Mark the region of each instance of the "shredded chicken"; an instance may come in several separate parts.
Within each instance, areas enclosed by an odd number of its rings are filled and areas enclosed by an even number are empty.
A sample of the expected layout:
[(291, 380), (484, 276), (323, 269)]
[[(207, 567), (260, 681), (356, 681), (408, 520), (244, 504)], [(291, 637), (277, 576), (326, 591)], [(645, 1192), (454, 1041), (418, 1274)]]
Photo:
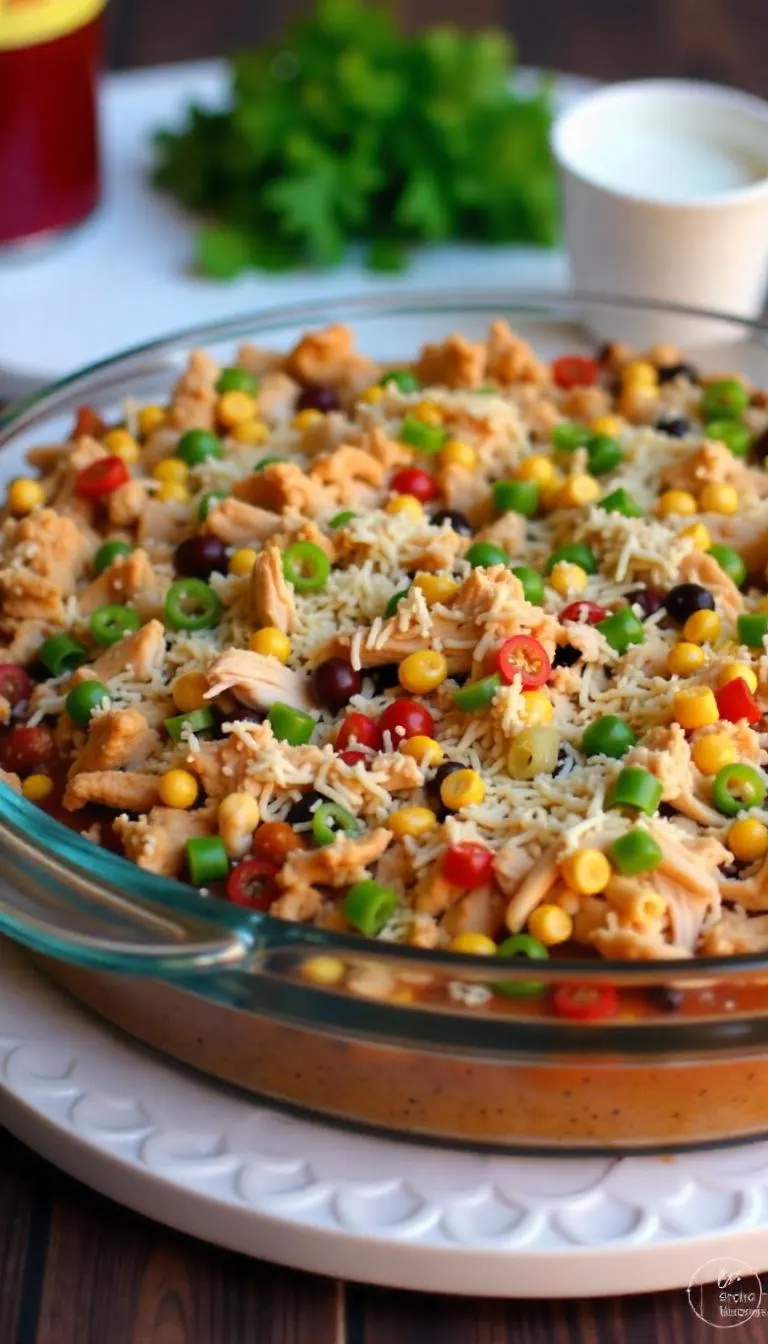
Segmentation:
[(159, 776), (155, 774), (108, 769), (79, 773), (69, 779), (62, 799), (63, 805), (68, 811), (75, 811), (89, 803), (97, 803), (132, 813), (144, 813), (157, 802)]
[(307, 678), (280, 663), (277, 659), (252, 652), (230, 648), (214, 659), (206, 671), (208, 687), (205, 699), (211, 699), (225, 691), (232, 691), (241, 702), (252, 708), (269, 710), (277, 701), (303, 711), (311, 709)]
[(476, 388), (482, 384), (486, 369), (486, 351), (483, 343), (471, 343), (457, 333), (450, 336), (441, 344), (425, 344), (415, 368), (415, 372), (425, 386), (442, 384), (450, 388)]
[(250, 579), (250, 594), (251, 606), (256, 627), (274, 627), (289, 635), (296, 629), (296, 615), (292, 589), (286, 581), (283, 572), (281, 550), (275, 545), (268, 545), (257, 557)]
[(192, 428), (202, 428), (209, 429), (213, 427), (215, 406), (217, 396), (215, 386), (219, 373), (219, 365), (203, 351), (197, 350), (191, 353), (187, 369), (177, 383), (167, 415), (168, 424), (182, 433)]
[(238, 547), (266, 541), (283, 525), (283, 520), (278, 513), (247, 503), (240, 499), (228, 497), (210, 511), (205, 522), (205, 530), (226, 543)]
[(111, 771), (127, 766), (140, 767), (158, 747), (160, 742), (159, 735), (149, 727), (143, 714), (133, 706), (124, 709), (110, 710), (93, 718), (89, 726), (86, 742), (73, 761), (69, 771), (70, 778), (82, 772)]
[(112, 826), (123, 845), (126, 855), (141, 868), (165, 876), (174, 877), (179, 875), (184, 864), (187, 840), (215, 834), (217, 808), (209, 806), (191, 811), (186, 811), (160, 806), (152, 806), (148, 815), (132, 820), (125, 816), (119, 816)]
[(236, 483), (232, 491), (236, 499), (273, 513), (291, 512), (310, 518), (332, 511), (338, 502), (338, 496), (336, 492), (325, 487), (314, 477), (306, 473), (294, 462), (276, 462)]
[(304, 336), (285, 361), (285, 371), (299, 383), (307, 385), (323, 385), (342, 389), (352, 394), (375, 381), (379, 368), (369, 359), (354, 352), (352, 332), (346, 326), (335, 324), (322, 331), (310, 333)]
[(82, 615), (87, 616), (103, 605), (111, 603), (123, 604), (130, 603), (144, 621), (162, 615), (163, 599), (171, 579), (160, 576), (145, 550), (137, 548), (128, 555), (119, 555), (104, 572), (79, 594), (79, 607)]
[(137, 680), (151, 680), (161, 673), (165, 652), (165, 632), (160, 620), (151, 620), (140, 629), (126, 636), (117, 643), (106, 649), (91, 665), (78, 668), (73, 677), (73, 682), (96, 679), (108, 682), (113, 677), (129, 668)]
[(367, 868), (381, 856), (392, 840), (392, 832), (382, 827), (357, 836), (350, 836), (343, 833), (338, 833), (330, 844), (312, 850), (295, 850), (290, 854), (277, 878), (278, 883), (285, 892), (292, 888), (317, 885), (336, 887), (346, 886), (362, 879)]

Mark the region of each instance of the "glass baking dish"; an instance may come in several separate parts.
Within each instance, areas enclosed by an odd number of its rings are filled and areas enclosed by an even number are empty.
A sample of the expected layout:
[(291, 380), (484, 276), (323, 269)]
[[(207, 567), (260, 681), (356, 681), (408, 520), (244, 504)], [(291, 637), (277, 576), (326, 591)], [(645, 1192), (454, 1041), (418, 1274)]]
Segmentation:
[[(768, 1136), (768, 957), (746, 956), (646, 963), (558, 960), (536, 964), (504, 963), (504, 994), (487, 992), (500, 981), (489, 959), (413, 949), (292, 924), (207, 898), (182, 883), (154, 876), (64, 827), (3, 785), (0, 789), (0, 929), (39, 956), (50, 975), (108, 1019), (174, 1057), (269, 1099), (347, 1123), (475, 1147), (548, 1153), (664, 1151)], [(152, 403), (178, 378), (190, 347), (202, 346), (227, 363), (243, 339), (285, 350), (306, 330), (340, 320), (354, 328), (360, 349), (382, 359), (410, 359), (421, 344), (459, 329), (471, 338), (482, 337), (492, 319), (502, 316), (544, 355), (593, 350), (584, 324), (622, 336), (640, 324), (663, 339), (667, 320), (684, 317), (694, 338), (698, 322), (723, 321), (724, 346), (695, 350), (696, 363), (706, 371), (747, 373), (758, 386), (768, 386), (768, 326), (714, 315), (608, 298), (465, 292), (365, 297), (275, 310), (181, 334), (95, 365), (8, 409), (0, 419), (0, 485), (19, 473), (29, 447), (66, 438), (74, 409), (83, 402), (113, 415), (126, 397)], [(588, 984), (616, 996), (614, 1015), (599, 1021), (566, 1020), (551, 1011), (552, 988)], [(306, 962), (319, 957), (334, 959), (334, 985), (307, 978)]]

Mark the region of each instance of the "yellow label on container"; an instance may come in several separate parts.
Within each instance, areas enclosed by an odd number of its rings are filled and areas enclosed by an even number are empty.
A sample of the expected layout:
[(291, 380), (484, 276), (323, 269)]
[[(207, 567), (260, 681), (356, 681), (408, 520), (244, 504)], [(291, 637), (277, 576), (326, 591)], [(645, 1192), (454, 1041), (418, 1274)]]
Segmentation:
[(0, 0), (0, 49), (23, 48), (54, 40), (87, 24), (105, 7), (106, 0)]

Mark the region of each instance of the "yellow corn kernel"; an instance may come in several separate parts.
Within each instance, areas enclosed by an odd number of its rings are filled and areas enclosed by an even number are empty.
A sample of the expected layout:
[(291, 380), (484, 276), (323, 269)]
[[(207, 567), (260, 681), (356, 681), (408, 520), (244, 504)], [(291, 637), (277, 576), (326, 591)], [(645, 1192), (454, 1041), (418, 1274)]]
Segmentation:
[(697, 643), (681, 641), (672, 648), (667, 655), (666, 664), (667, 670), (671, 675), (683, 677), (691, 676), (703, 667), (707, 657)]
[(481, 933), (468, 931), (456, 935), (448, 945), (448, 950), (457, 953), (468, 955), (492, 956), (496, 954), (497, 946), (493, 939)]
[(414, 586), (422, 591), (428, 604), (445, 603), (458, 591), (459, 584), (450, 577), (432, 574), (418, 574), (414, 581)]
[(42, 485), (36, 480), (29, 478), (19, 478), (11, 484), (8, 493), (8, 506), (11, 513), (15, 516), (22, 516), (43, 505), (45, 496)]
[(699, 507), (704, 512), (713, 512), (718, 514), (731, 516), (737, 512), (739, 507), (739, 494), (733, 485), (725, 484), (710, 483), (703, 487), (699, 495)]
[(236, 550), (229, 559), (228, 564), (228, 572), (237, 577), (244, 577), (250, 574), (253, 568), (257, 558), (257, 552), (251, 548), (244, 547)]
[(374, 384), (362, 393), (361, 400), (369, 404), (376, 404), (382, 400), (385, 394), (385, 389), (378, 384)]
[(314, 425), (319, 423), (325, 418), (322, 412), (314, 408), (307, 408), (296, 413), (292, 420), (292, 427), (299, 432), (304, 433)]
[(400, 753), (415, 759), (422, 767), (435, 767), (441, 764), (444, 758), (444, 751), (440, 744), (435, 740), (424, 735), (417, 735), (411, 738), (403, 740), (400, 744), (399, 749)]
[(440, 462), (442, 467), (456, 465), (471, 471), (476, 467), (478, 458), (475, 448), (470, 444), (456, 440), (452, 440), (447, 443), (440, 453)]
[(162, 502), (176, 502), (185, 504), (189, 502), (191, 497), (189, 491), (181, 482), (170, 481), (162, 483), (155, 496), (156, 499)]
[(440, 795), (442, 802), (449, 810), (454, 811), (481, 803), (485, 797), (486, 789), (484, 782), (478, 771), (468, 768), (455, 771), (446, 777), (441, 784)]
[(753, 862), (764, 857), (768, 850), (768, 829), (765, 824), (756, 819), (750, 818), (742, 818), (733, 822), (729, 829), (727, 837), (727, 844), (736, 859), (743, 862)]
[(265, 443), (269, 437), (269, 428), (263, 420), (256, 417), (251, 419), (237, 423), (232, 429), (231, 436), (238, 442), (251, 445), (259, 445)]
[(137, 462), (140, 456), (140, 447), (134, 438), (126, 428), (118, 427), (107, 432), (102, 441), (104, 446), (110, 454), (120, 457), (125, 463), (130, 464)]
[(207, 680), (204, 674), (197, 672), (189, 672), (182, 675), (175, 680), (171, 688), (171, 692), (175, 705), (180, 712), (187, 713), (202, 708), (206, 705), (205, 694), (208, 688)]
[(694, 764), (704, 775), (715, 775), (724, 766), (735, 763), (738, 758), (738, 749), (730, 737), (722, 733), (713, 733), (702, 736), (693, 744), (691, 753)]
[(150, 404), (143, 407), (138, 411), (138, 426), (140, 434), (144, 437), (148, 436), (163, 425), (166, 414), (163, 408), (159, 406)]
[(709, 550), (713, 544), (711, 535), (705, 524), (698, 522), (683, 528), (678, 535), (681, 538), (686, 538), (691, 540), (695, 549), (703, 551)]
[(189, 475), (189, 467), (182, 459), (175, 457), (160, 459), (152, 471), (153, 478), (163, 483), (186, 483)]
[(601, 488), (595, 477), (585, 473), (572, 476), (568, 478), (558, 490), (557, 500), (559, 507), (582, 507), (595, 501), (601, 493)]
[(445, 656), (437, 650), (425, 649), (416, 651), (405, 658), (399, 668), (399, 679), (401, 687), (413, 694), (426, 694), (437, 688), (446, 678), (448, 674), (447, 662)]
[(709, 726), (719, 721), (719, 712), (714, 694), (709, 687), (686, 687), (675, 693), (673, 700), (673, 718), (687, 731), (692, 731), (698, 728)]
[(437, 818), (434, 812), (429, 808), (420, 806), (408, 806), (399, 809), (390, 815), (388, 822), (389, 829), (398, 837), (418, 837), (425, 834), (437, 825)]
[(552, 946), (566, 942), (573, 934), (573, 922), (571, 916), (560, 906), (553, 904), (546, 903), (537, 907), (528, 918), (527, 925), (528, 931), (542, 943), (546, 946)]
[(518, 467), (515, 472), (516, 479), (524, 481), (534, 481), (543, 489), (558, 482), (557, 471), (551, 459), (541, 454), (536, 454), (524, 460)]
[(608, 884), (612, 874), (610, 863), (604, 854), (596, 849), (585, 848), (568, 855), (560, 864), (560, 873), (567, 886), (580, 895), (593, 895), (602, 892)]
[(597, 417), (591, 422), (590, 427), (594, 433), (616, 438), (620, 437), (623, 433), (626, 427), (624, 420), (620, 416), (610, 414)]
[(549, 585), (562, 597), (567, 597), (581, 592), (587, 587), (589, 575), (580, 565), (566, 561), (559, 561), (554, 567), (548, 581)]
[(538, 511), (547, 513), (560, 507), (559, 494), (563, 484), (563, 477), (559, 472), (555, 472), (554, 479), (548, 484), (539, 486), (539, 490)]
[(158, 783), (158, 794), (162, 803), (169, 807), (179, 809), (188, 809), (194, 805), (198, 795), (198, 783), (194, 775), (184, 769), (171, 769), (160, 776)]
[(529, 725), (545, 725), (551, 722), (554, 715), (554, 706), (544, 691), (540, 690), (523, 691), (521, 698), (522, 704), (522, 717), (524, 722)]
[(257, 416), (257, 403), (255, 397), (241, 390), (231, 390), (224, 393), (219, 397), (216, 407), (216, 413), (219, 423), (226, 428), (232, 428), (237, 425), (251, 421)]
[(395, 495), (386, 505), (386, 511), (390, 514), (397, 515), (403, 513), (416, 519), (423, 517), (423, 508), (421, 502), (414, 496), (410, 494)]
[(664, 492), (659, 498), (656, 505), (656, 513), (659, 518), (666, 518), (672, 516), (693, 516), (697, 511), (697, 503), (695, 498), (690, 492), (680, 489), (671, 489)]
[(656, 389), (641, 383), (631, 382), (623, 386), (618, 398), (618, 408), (622, 415), (629, 421), (634, 424), (646, 422), (653, 418), (658, 401)]
[(633, 360), (624, 365), (621, 371), (621, 381), (626, 386), (642, 386), (650, 389), (658, 386), (658, 371), (650, 362), (641, 360)]
[(291, 655), (291, 642), (289, 638), (283, 631), (276, 627), (262, 627), (251, 635), (248, 646), (250, 651), (266, 656), (274, 657), (283, 664), (287, 663)]
[(720, 635), (721, 625), (719, 617), (713, 610), (702, 609), (695, 612), (685, 621), (683, 628), (683, 634), (686, 640), (696, 643), (712, 643)]
[(758, 678), (751, 666), (743, 662), (729, 661), (723, 665), (720, 671), (718, 680), (721, 687), (736, 679), (743, 679), (751, 693), (756, 693), (758, 686)]
[(302, 978), (317, 986), (333, 986), (343, 979), (345, 972), (345, 965), (340, 959), (325, 956), (318, 956), (309, 959), (302, 964), (301, 969)]
[(434, 402), (427, 400), (422, 400), (413, 408), (412, 415), (417, 419), (423, 423), (434, 426), (441, 426), (444, 422), (444, 412), (442, 408)]
[(23, 795), (29, 802), (41, 802), (50, 796), (54, 787), (53, 780), (47, 775), (36, 773), (26, 777), (21, 786)]
[(218, 814), (218, 831), (228, 855), (233, 858), (242, 858), (248, 851), (252, 843), (253, 834), (260, 822), (260, 810), (258, 802), (251, 794), (241, 791), (228, 794), (221, 802)]

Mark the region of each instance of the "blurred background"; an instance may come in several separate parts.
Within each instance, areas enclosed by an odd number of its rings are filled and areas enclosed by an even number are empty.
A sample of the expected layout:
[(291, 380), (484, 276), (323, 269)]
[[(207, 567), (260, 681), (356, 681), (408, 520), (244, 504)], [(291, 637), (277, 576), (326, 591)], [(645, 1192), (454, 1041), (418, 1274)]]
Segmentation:
[[(470, 0), (396, 0), (395, 7), (402, 22), (411, 27), (448, 20), (467, 25), (499, 24), (515, 34), (520, 62), (611, 80), (670, 74), (715, 80), (765, 96), (768, 79), (768, 0)], [(238, 47), (279, 36), (290, 18), (311, 8), (306, 0), (110, 0), (108, 11), (110, 64), (119, 68), (208, 57), (227, 53)]]

